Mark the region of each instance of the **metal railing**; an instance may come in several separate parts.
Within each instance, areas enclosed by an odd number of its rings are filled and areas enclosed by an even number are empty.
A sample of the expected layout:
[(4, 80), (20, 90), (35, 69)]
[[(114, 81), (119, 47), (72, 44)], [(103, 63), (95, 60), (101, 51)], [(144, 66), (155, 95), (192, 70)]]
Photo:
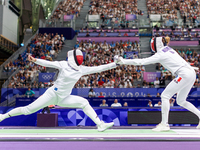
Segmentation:
[(39, 27), (45, 28), (46, 27), (70, 27), (74, 29), (75, 29), (75, 18), (76, 20), (75, 15), (73, 19), (69, 21), (65, 21), (62, 19), (50, 19), (46, 20), (44, 19), (40, 19), (39, 23)]
[(176, 26), (181, 27), (183, 26), (186, 27), (195, 28), (199, 26), (200, 24), (200, 20), (196, 20), (194, 24), (193, 22), (187, 20), (185, 23), (184, 23), (182, 19), (164, 19), (166, 20), (155, 21), (151, 21), (151, 26), (157, 26), (155, 25), (159, 26), (157, 27), (168, 28), (172, 26)]
[(151, 27), (151, 23), (149, 19), (150, 18), (144, 19), (137, 19), (130, 21), (128, 21), (124, 19), (118, 19), (108, 18), (100, 19), (102, 18), (97, 19), (94, 21), (89, 21), (88, 16), (90, 15), (87, 15), (85, 21), (83, 25), (83, 28), (102, 28), (100, 27), (107, 28), (134, 28), (147, 27)]
[(84, 28), (98, 28), (96, 27), (101, 28), (101, 27), (106, 28), (134, 28), (138, 27), (138, 21), (140, 21), (136, 19), (132, 21), (128, 21), (120, 19), (107, 18), (101, 19), (100, 18), (95, 20), (96, 21), (89, 21), (88, 16), (90, 15), (87, 15), (85, 19), (85, 21), (83, 25)]

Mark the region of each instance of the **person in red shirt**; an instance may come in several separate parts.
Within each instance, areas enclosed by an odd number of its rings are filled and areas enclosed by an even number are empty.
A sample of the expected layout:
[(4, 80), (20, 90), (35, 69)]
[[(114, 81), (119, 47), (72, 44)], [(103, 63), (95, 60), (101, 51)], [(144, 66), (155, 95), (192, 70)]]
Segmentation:
[(102, 98), (106, 97), (104, 95), (103, 97), (103, 92), (100, 92), (100, 95), (97, 97)]
[(124, 33), (123, 37), (124, 36), (128, 36), (128, 33)]
[(44, 53), (41, 53), (40, 59), (45, 59), (45, 57)]
[(98, 85), (101, 86), (103, 86), (104, 82), (102, 79), (102, 76), (98, 82)]
[(125, 41), (123, 45), (123, 47), (127, 47), (128, 45), (126, 41)]

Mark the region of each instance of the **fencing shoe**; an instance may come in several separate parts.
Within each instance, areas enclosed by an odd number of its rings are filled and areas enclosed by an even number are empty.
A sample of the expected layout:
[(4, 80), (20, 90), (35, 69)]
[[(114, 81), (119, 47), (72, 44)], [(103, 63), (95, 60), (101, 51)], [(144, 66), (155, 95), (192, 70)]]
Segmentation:
[(169, 131), (170, 129), (169, 124), (165, 124), (167, 125), (161, 123), (157, 125), (156, 128), (152, 129), (154, 131), (161, 132), (165, 131)]
[(98, 126), (98, 129), (96, 129), (100, 132), (102, 132), (111, 127), (114, 125), (114, 122), (108, 123), (104, 123), (102, 120), (101, 122)]

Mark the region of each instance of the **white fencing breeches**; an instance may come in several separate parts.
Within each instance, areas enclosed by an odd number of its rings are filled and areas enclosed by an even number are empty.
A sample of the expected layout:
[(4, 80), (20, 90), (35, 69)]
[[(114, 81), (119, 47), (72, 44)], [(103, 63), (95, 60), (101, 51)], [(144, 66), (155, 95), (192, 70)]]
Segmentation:
[(168, 119), (169, 113), (170, 105), (169, 101), (172, 96), (177, 93), (177, 99), (176, 97), (177, 104), (187, 109), (195, 114), (200, 118), (200, 112), (194, 105), (187, 101), (186, 100), (187, 97), (194, 83), (196, 78), (196, 74), (194, 70), (190, 68), (185, 67), (181, 67), (177, 72), (178, 76), (168, 84), (168, 85), (162, 93), (161, 95), (162, 105), (161, 109), (162, 113), (162, 122), (160, 123), (166, 124), (168, 123)]
[(9, 117), (13, 116), (22, 115), (22, 114), (27, 115), (35, 112), (47, 106), (54, 104), (54, 105), (58, 105), (63, 107), (76, 108), (82, 108), (86, 115), (88, 115), (98, 126), (101, 122), (99, 118), (94, 110), (90, 105), (87, 99), (84, 98), (79, 96), (71, 95), (70, 95), (63, 99), (59, 98), (55, 92), (54, 91), (52, 86), (51, 88), (47, 89), (47, 90), (45, 93), (32, 103), (24, 107), (19, 107), (14, 109), (7, 113), (3, 115), (2, 120)]
[[(83, 108), (87, 105), (89, 104), (87, 100), (87, 99), (77, 96), (70, 95), (63, 99), (62, 100), (60, 99), (59, 98), (53, 90), (53, 87), (50, 87), (47, 91), (32, 103), (28, 105), (23, 107), (19, 107), (10, 111), (9, 114), (11, 116), (15, 116), (23, 114), (26, 115), (33, 113), (47, 106), (52, 105), (52, 104), (61, 106), (65, 107), (76, 108)], [(5, 118), (9, 117), (10, 116), (6, 116)]]

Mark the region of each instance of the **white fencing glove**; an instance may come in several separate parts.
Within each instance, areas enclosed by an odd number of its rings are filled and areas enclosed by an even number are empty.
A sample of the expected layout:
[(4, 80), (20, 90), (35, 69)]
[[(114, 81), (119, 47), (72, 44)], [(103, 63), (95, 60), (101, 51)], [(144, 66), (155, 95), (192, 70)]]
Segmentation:
[(118, 59), (118, 60), (117, 64), (121, 64), (119, 65), (125, 64), (124, 59), (120, 56)]
[(116, 55), (114, 57), (114, 62), (117, 64), (119, 57), (120, 56)]
[(123, 58), (120, 56), (120, 57), (116, 55), (114, 57), (114, 61), (117, 65), (121, 65), (124, 64)]

